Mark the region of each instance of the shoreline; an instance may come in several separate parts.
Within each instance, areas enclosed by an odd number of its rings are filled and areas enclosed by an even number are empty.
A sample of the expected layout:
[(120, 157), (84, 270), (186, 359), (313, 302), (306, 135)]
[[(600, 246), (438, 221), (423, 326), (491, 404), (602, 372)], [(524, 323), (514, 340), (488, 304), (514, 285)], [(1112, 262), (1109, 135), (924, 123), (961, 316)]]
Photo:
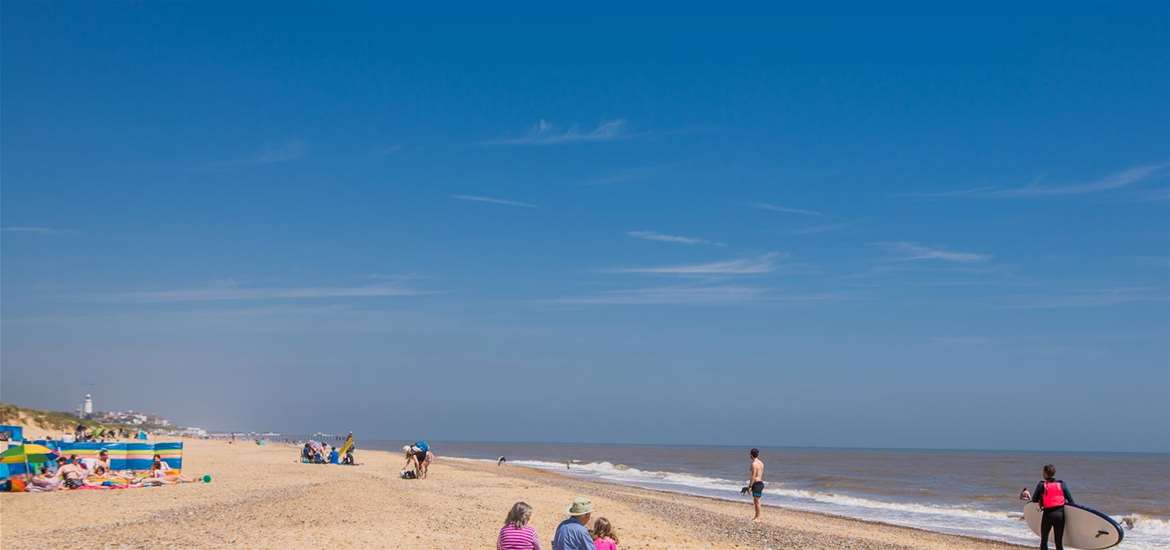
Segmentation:
[[(961, 538), (976, 543), (992, 543), (1017, 548), (1032, 548), (1028, 546), (1000, 540), (969, 535), (946, 533), (918, 527), (901, 525), (878, 520), (857, 518), (833, 513), (803, 510), (770, 503), (761, 503), (765, 509), (774, 509), (787, 513), (806, 514), (850, 522), (858, 522), (875, 526), (916, 531), (926, 534)], [(690, 498), (707, 500), (719, 503), (746, 505), (750, 513), (750, 502), (715, 496), (696, 494), (630, 485), (602, 479), (584, 479), (556, 471), (521, 465), (512, 465), (508, 467), (544, 473), (590, 484), (599, 484), (651, 492), (670, 497), (680, 496)], [(482, 461), (491, 463), (490, 459), (479, 459), (449, 456), (443, 459), (477, 464)]]
[[(579, 484), (584, 487), (601, 486), (641, 493), (649, 493), (663, 498), (704, 501), (722, 507), (740, 510), (740, 514), (730, 519), (739, 518), (750, 524), (751, 508), (750, 501), (743, 501), (706, 495), (701, 495), (628, 485), (601, 479), (585, 479), (561, 472), (522, 465), (505, 465), (514, 472), (502, 471), (498, 475), (507, 475), (520, 472), (521, 477), (536, 476), (548, 476), (559, 479), (568, 484)], [(772, 504), (764, 504), (764, 508), (788, 516), (807, 516), (815, 520), (865, 525), (872, 528), (914, 532), (929, 538), (957, 539), (979, 548), (1030, 548), (1032, 547), (998, 540), (967, 535), (943, 533), (922, 528), (900, 525), (874, 520), (862, 519), (824, 512), (808, 511)], [(444, 460), (458, 461), (477, 469), (488, 469), (497, 468), (487, 459), (476, 459), (460, 457), (445, 457)], [(949, 548), (968, 547), (967, 545), (947, 544)], [(768, 520), (768, 514), (765, 510), (764, 521)]]

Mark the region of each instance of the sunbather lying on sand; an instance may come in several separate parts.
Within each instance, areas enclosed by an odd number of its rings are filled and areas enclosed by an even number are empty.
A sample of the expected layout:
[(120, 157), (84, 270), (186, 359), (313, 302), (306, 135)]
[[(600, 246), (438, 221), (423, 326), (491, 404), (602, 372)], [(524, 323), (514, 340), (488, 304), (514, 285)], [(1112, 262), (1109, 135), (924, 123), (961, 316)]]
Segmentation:
[(55, 474), (48, 473), (47, 468), (42, 468), (40, 474), (33, 477), (26, 487), (26, 491), (31, 493), (55, 491), (61, 488), (61, 480), (57, 478)]

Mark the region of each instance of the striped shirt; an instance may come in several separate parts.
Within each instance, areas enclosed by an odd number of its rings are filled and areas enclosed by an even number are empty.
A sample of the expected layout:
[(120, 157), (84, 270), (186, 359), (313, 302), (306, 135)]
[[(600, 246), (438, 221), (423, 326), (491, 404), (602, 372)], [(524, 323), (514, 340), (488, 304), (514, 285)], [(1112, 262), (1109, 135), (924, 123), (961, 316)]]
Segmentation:
[(540, 550), (540, 546), (537, 534), (534, 528), (530, 526), (525, 526), (521, 528), (517, 528), (511, 525), (506, 525), (500, 530), (497, 542), (497, 550)]

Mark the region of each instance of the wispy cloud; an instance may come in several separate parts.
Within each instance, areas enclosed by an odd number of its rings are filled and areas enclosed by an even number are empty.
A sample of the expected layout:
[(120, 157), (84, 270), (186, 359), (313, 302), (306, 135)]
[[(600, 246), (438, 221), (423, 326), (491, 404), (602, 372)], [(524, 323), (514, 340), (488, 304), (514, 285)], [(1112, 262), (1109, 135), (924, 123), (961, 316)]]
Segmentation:
[(1064, 294), (1046, 295), (1028, 295), (1009, 297), (1000, 307), (1004, 309), (1050, 309), (1088, 307), (1102, 307), (1145, 302), (1170, 302), (1170, 290), (1165, 288), (1145, 287), (1114, 287), (1072, 291)]
[(583, 185), (592, 186), (600, 186), (620, 184), (639, 180), (646, 176), (641, 173), (630, 171), (619, 172), (597, 177), (585, 181)]
[(681, 163), (676, 162), (633, 167), (597, 176), (586, 180), (580, 185), (587, 186), (603, 186), (623, 184), (633, 182), (650, 179), (667, 172)]
[(302, 158), (307, 151), (307, 147), (304, 141), (297, 139), (267, 144), (259, 151), (249, 156), (229, 160), (210, 163), (209, 166), (216, 168), (239, 166), (260, 165), (274, 164), (292, 161)]
[(706, 286), (702, 287), (660, 287), (603, 291), (587, 296), (554, 299), (546, 302), (565, 304), (595, 304), (634, 305), (679, 304), (712, 305), (750, 302), (759, 298), (767, 292), (765, 288), (738, 286)]
[(791, 231), (792, 234), (799, 235), (810, 235), (843, 230), (848, 228), (853, 225), (853, 222), (842, 222), (838, 223), (834, 223), (815, 225), (802, 228)]
[(537, 205), (529, 203), (507, 199), (483, 196), (473, 195), (457, 194), (450, 197), (457, 200), (485, 203), (515, 207), (532, 208), (536, 208)]
[(1134, 167), (1091, 181), (1058, 185), (1045, 185), (1038, 183), (1015, 187), (986, 187), (931, 193), (908, 193), (900, 196), (927, 198), (962, 198), (985, 199), (1021, 199), (1077, 195), (1122, 189), (1165, 173), (1170, 163), (1161, 163)]
[(1153, 189), (1146, 192), (1144, 196), (1145, 199), (1151, 201), (1166, 201), (1170, 200), (1170, 187), (1163, 187), (1161, 188)]
[(639, 231), (629, 231), (627, 234), (631, 237), (645, 240), (672, 243), (691, 245), (697, 245), (701, 244), (719, 246), (727, 246), (723, 243), (700, 238), (666, 234), (647, 230), (641, 230)]
[(626, 119), (615, 119), (602, 122), (592, 130), (582, 131), (576, 125), (565, 129), (560, 129), (542, 118), (524, 135), (517, 137), (503, 137), (481, 142), (482, 145), (549, 145), (590, 142), (604, 142), (628, 139), (644, 134), (630, 132)]
[(932, 247), (910, 242), (901, 241), (897, 242), (881, 242), (871, 243), (871, 245), (881, 248), (895, 255), (893, 260), (900, 261), (925, 261), (934, 260), (959, 263), (971, 263), (984, 262), (989, 260), (993, 257), (988, 254), (954, 251), (942, 248)]
[(83, 299), (96, 301), (144, 303), (282, 300), (302, 300), (407, 296), (414, 296), (436, 294), (437, 291), (421, 290), (394, 284), (378, 284), (374, 285), (343, 287), (256, 288), (221, 287), (213, 288), (198, 288), (121, 292), (84, 295)]
[(770, 289), (762, 287), (731, 285), (714, 285), (712, 286), (671, 286), (601, 291), (591, 295), (547, 300), (543, 303), (574, 305), (729, 305), (759, 303), (806, 302), (818, 302), (837, 301), (843, 299), (843, 295), (832, 293), (780, 294)]
[(775, 270), (777, 261), (783, 257), (781, 253), (773, 252), (756, 257), (704, 263), (663, 266), (611, 268), (603, 271), (611, 273), (623, 273), (657, 275), (748, 275), (769, 273)]
[(75, 233), (74, 230), (51, 227), (43, 226), (5, 226), (0, 227), (0, 231), (5, 232), (18, 233), (41, 234), (46, 235)]
[(936, 336), (929, 339), (932, 343), (944, 345), (960, 345), (964, 346), (971, 345), (986, 345), (995, 342), (991, 338), (976, 336)]
[(771, 203), (761, 202), (753, 202), (750, 206), (757, 209), (775, 212), (811, 216), (823, 216), (823, 213), (818, 211), (812, 210), (788, 207)]

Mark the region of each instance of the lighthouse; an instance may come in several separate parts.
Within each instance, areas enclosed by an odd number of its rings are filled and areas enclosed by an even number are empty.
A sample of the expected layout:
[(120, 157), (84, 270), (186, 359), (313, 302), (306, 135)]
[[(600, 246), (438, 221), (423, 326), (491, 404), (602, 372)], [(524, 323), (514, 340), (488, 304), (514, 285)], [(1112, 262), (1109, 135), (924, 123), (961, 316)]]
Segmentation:
[(85, 417), (90, 417), (93, 413), (93, 402), (91, 394), (86, 394), (83, 407), (83, 413)]

